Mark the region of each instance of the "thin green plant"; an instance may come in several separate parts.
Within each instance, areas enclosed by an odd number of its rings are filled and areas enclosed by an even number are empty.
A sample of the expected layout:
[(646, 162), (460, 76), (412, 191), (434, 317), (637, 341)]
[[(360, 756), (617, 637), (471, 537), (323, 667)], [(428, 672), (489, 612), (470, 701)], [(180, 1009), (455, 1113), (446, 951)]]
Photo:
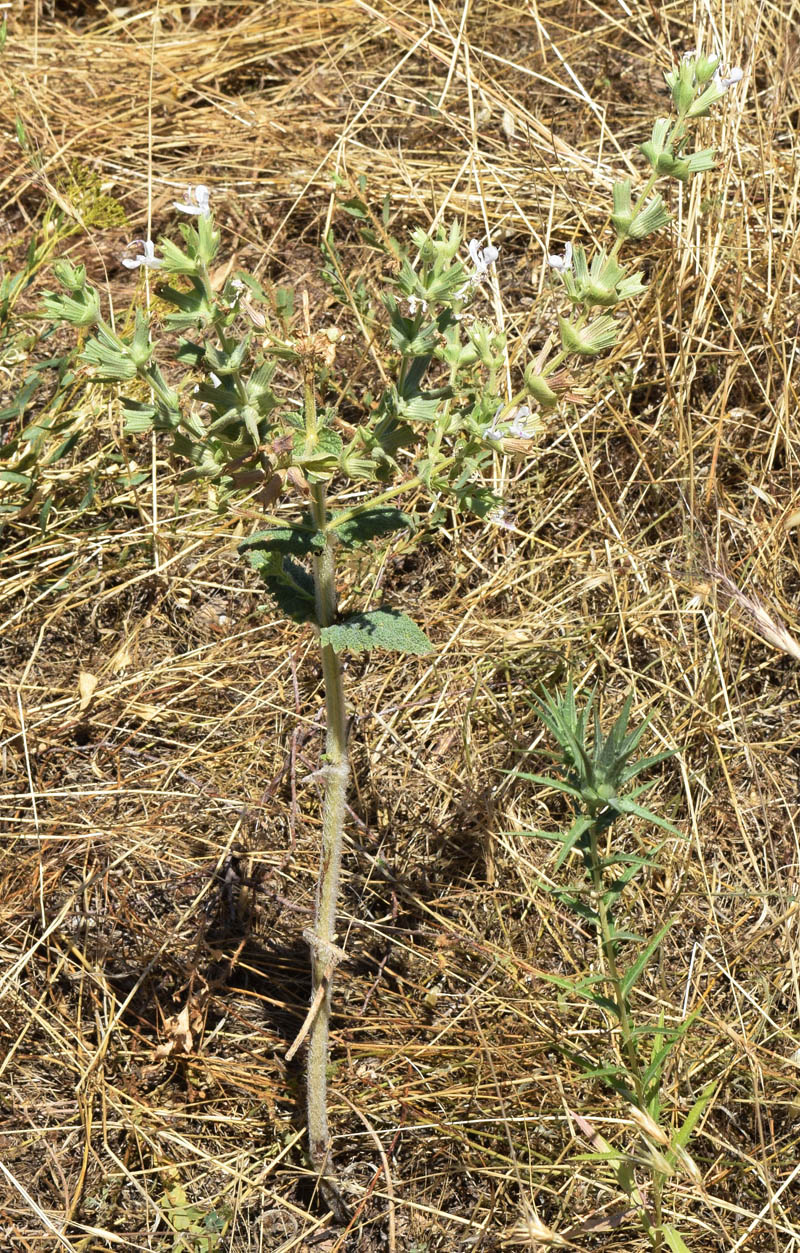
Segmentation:
[[(680, 839), (680, 832), (671, 822), (640, 803), (653, 782), (637, 782), (639, 776), (674, 755), (672, 749), (638, 759), (636, 753), (649, 724), (646, 720), (630, 731), (631, 693), (608, 733), (603, 732), (593, 692), (580, 708), (570, 679), (561, 698), (545, 693), (535, 699), (535, 710), (559, 747), (552, 755), (558, 775), (520, 774), (523, 780), (555, 789), (566, 796), (573, 811), (572, 821), (564, 832), (530, 831), (527, 835), (560, 845), (553, 873), (569, 871), (574, 859), (580, 860), (584, 882), (550, 889), (596, 935), (598, 955), (597, 968), (574, 979), (553, 975), (542, 976), (564, 990), (597, 1008), (610, 1030), (616, 1055), (598, 1058), (566, 1048), (584, 1072), (610, 1087), (627, 1103), (629, 1116), (646, 1148), (644, 1154), (614, 1148), (581, 1114), (573, 1116), (592, 1146), (591, 1159), (606, 1163), (657, 1253), (665, 1246), (677, 1253), (688, 1247), (675, 1227), (664, 1221), (663, 1198), (666, 1181), (680, 1171), (700, 1183), (699, 1170), (685, 1148), (690, 1135), (713, 1095), (713, 1085), (706, 1088), (678, 1129), (668, 1134), (661, 1122), (662, 1080), (669, 1055), (691, 1026), (691, 1017), (676, 1027), (667, 1027), (662, 1013), (655, 1022), (636, 1019), (636, 987), (673, 926), (669, 919), (651, 936), (638, 936), (621, 921), (624, 894), (636, 891), (637, 879), (656, 868), (661, 843), (650, 851), (632, 851), (614, 836), (617, 824), (633, 819)], [(637, 1178), (637, 1169), (649, 1178), (646, 1189)]]

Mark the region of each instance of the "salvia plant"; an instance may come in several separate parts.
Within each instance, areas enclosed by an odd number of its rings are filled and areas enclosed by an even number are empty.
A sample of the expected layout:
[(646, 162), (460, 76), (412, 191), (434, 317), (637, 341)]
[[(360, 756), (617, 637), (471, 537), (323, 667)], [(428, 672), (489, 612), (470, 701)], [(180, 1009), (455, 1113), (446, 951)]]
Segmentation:
[(53, 267), (62, 291), (45, 295), (45, 316), (81, 330), (81, 362), (98, 381), (119, 387), (128, 433), (157, 432), (188, 467), (186, 477), (207, 481), (219, 509), (229, 509), (242, 494), (259, 505), (263, 524), (239, 546), (283, 615), (316, 631), (324, 683), (327, 729), (324, 755), (321, 854), (314, 925), (305, 933), (311, 952), (313, 984), (307, 1055), (309, 1153), (330, 1198), (336, 1195), (327, 1121), (326, 1070), (333, 971), (342, 957), (335, 931), (349, 765), (342, 654), (380, 648), (424, 656), (433, 646), (412, 619), (387, 604), (340, 614), (337, 601), (342, 561), (353, 551), (414, 529), (418, 522), (395, 503), (403, 495), (429, 498), (428, 525), (435, 525), (449, 507), (487, 517), (502, 504), (486, 486), (486, 472), (497, 453), (532, 453), (540, 426), (538, 413), (577, 396), (572, 367), (613, 347), (620, 329), (612, 311), (644, 290), (643, 278), (619, 259), (623, 243), (641, 241), (669, 222), (662, 196), (650, 194), (659, 178), (685, 180), (714, 163), (711, 150), (689, 151), (689, 120), (704, 116), (737, 75), (721, 78), (718, 59), (689, 55), (667, 76), (678, 114), (672, 121), (660, 119), (642, 150), (652, 171), (635, 200), (629, 178), (614, 185), (611, 221), (617, 238), (609, 250), (570, 245), (549, 260), (572, 309), (525, 368), (515, 394), (507, 394), (507, 338), (486, 313), (485, 289), (499, 259), (497, 247), (472, 239), (464, 252), (459, 225), (412, 231), (410, 248), (389, 234), (389, 202), (376, 214), (357, 195), (341, 206), (362, 224), (362, 241), (385, 255), (389, 271), (377, 310), (362, 281), (349, 281), (330, 233), (323, 241), (323, 276), (336, 296), (348, 305), (380, 363), (385, 383), (377, 394), (357, 391), (336, 365), (341, 336), (335, 327), (313, 327), (294, 307), (294, 292), (267, 290), (245, 270), (215, 283), (221, 239), (207, 186), (197, 185), (174, 207), (192, 220), (180, 225), (181, 240), (135, 240), (123, 264), (158, 273), (157, 301), (148, 313), (139, 309), (127, 332), (112, 325), (83, 266), (63, 259)]

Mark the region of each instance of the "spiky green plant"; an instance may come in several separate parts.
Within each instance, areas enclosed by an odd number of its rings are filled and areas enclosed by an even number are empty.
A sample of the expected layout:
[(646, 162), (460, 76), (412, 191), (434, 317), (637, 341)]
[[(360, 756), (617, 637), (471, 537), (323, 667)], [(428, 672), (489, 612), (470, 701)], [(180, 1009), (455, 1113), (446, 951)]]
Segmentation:
[[(543, 977), (596, 1007), (609, 1027), (612, 1056), (593, 1056), (567, 1048), (584, 1072), (610, 1087), (627, 1102), (631, 1119), (646, 1148), (645, 1155), (612, 1147), (585, 1118), (575, 1118), (590, 1141), (594, 1157), (612, 1170), (618, 1186), (636, 1212), (656, 1253), (666, 1244), (674, 1253), (687, 1249), (677, 1229), (663, 1220), (662, 1199), (666, 1180), (680, 1169), (697, 1179), (697, 1168), (686, 1151), (686, 1141), (713, 1093), (707, 1088), (679, 1129), (668, 1134), (661, 1123), (661, 1081), (668, 1056), (691, 1022), (668, 1031), (662, 1014), (655, 1021), (637, 1022), (634, 992), (673, 924), (669, 919), (650, 936), (638, 936), (621, 921), (624, 893), (636, 890), (637, 878), (655, 867), (662, 844), (647, 852), (632, 852), (614, 837), (616, 824), (632, 818), (681, 839), (681, 833), (671, 822), (639, 802), (655, 781), (636, 783), (639, 776), (673, 756), (673, 749), (637, 759), (636, 752), (648, 727), (647, 719), (630, 731), (631, 693), (608, 733), (603, 732), (594, 690), (580, 707), (570, 679), (561, 698), (546, 692), (534, 698), (535, 710), (559, 747), (551, 755), (557, 774), (521, 773), (526, 781), (557, 790), (569, 798), (574, 818), (563, 832), (530, 831), (528, 835), (560, 844), (554, 871), (571, 867), (573, 857), (580, 860), (584, 884), (552, 888), (560, 901), (594, 931), (598, 946), (598, 967), (574, 979), (548, 974)], [(647, 1174), (650, 1194), (641, 1182), (642, 1173)]]

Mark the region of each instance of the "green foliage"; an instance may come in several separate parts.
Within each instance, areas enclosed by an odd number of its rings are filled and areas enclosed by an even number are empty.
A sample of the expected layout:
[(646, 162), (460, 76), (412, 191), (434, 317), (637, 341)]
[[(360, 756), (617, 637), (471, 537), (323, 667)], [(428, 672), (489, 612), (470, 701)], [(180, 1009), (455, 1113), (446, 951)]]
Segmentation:
[[(424, 657), (434, 646), (409, 616), (386, 606), (336, 619), (336, 558), (416, 525), (394, 502), (400, 492), (428, 495), (432, 525), (441, 525), (451, 509), (483, 517), (500, 503), (486, 484), (496, 455), (534, 451), (530, 403), (551, 411), (571, 392), (567, 359), (579, 364), (612, 350), (620, 333), (611, 311), (646, 291), (641, 273), (620, 260), (621, 246), (661, 230), (670, 220), (654, 184), (665, 176), (684, 182), (714, 165), (713, 149), (689, 150), (689, 120), (704, 116), (737, 78), (721, 79), (717, 59), (691, 56), (667, 76), (678, 118), (657, 120), (641, 150), (652, 170), (635, 202), (629, 178), (614, 185), (612, 223), (617, 241), (590, 254), (579, 244), (550, 259), (571, 309), (533, 362), (512, 353), (484, 298), (500, 253), (490, 241), (463, 243), (459, 224), (414, 230), (407, 246), (390, 235), (391, 200), (371, 205), (365, 177), (352, 184), (336, 178), (338, 208), (353, 235), (391, 264), (380, 291), (349, 269), (330, 229), (321, 242), (321, 278), (355, 328), (380, 368), (366, 387), (351, 360), (337, 364), (340, 326), (311, 328), (307, 308), (300, 331), (291, 289), (268, 290), (245, 272), (217, 283), (220, 240), (205, 187), (190, 189), (179, 239), (146, 240), (125, 265), (157, 270), (156, 300), (116, 328), (84, 266), (63, 258), (52, 267), (60, 291), (45, 293), (41, 310), (49, 334), (58, 324), (75, 328), (82, 347), (58, 365), (58, 404), (42, 409), (4, 448), (0, 482), (9, 490), (33, 494), (45, 444), (55, 460), (70, 453), (77, 433), (61, 402), (73, 384), (76, 358), (95, 382), (114, 387), (130, 437), (155, 432), (183, 467), (184, 480), (208, 480), (220, 510), (243, 498), (261, 509), (263, 525), (239, 547), (285, 617), (319, 628), (328, 711), (326, 800), (332, 841), (322, 869), (337, 883), (348, 770), (342, 675), (330, 653), (380, 648)], [(592, 698), (579, 710), (571, 683), (561, 700), (544, 694), (536, 710), (559, 745), (554, 776), (522, 775), (566, 795), (573, 811), (564, 833), (530, 832), (559, 845), (555, 869), (582, 867), (583, 879), (555, 888), (561, 900), (597, 936), (600, 967), (576, 978), (549, 976), (558, 987), (594, 1007), (610, 1025), (615, 1056), (584, 1060), (587, 1070), (633, 1102), (642, 1116), (655, 1194), (672, 1163), (686, 1162), (685, 1141), (704, 1107), (689, 1115), (664, 1157), (658, 1091), (666, 1057), (681, 1033), (632, 1022), (638, 986), (669, 931), (669, 920), (648, 939), (619, 923), (625, 897), (657, 855), (614, 848), (609, 830), (621, 820), (635, 818), (675, 836), (673, 825), (640, 803), (649, 785), (634, 782), (670, 754), (635, 759), (646, 725), (629, 732), (630, 698), (608, 733), (603, 732)], [(176, 1178), (167, 1182), (164, 1202), (179, 1248), (215, 1253), (225, 1220), (188, 1203)], [(653, 1225), (634, 1179), (634, 1159), (593, 1136), (594, 1159), (611, 1164), (619, 1186), (639, 1212), (654, 1247), (684, 1248), (679, 1234), (665, 1224)], [(103, 200), (99, 184), (77, 167), (62, 190), (82, 224), (119, 223), (118, 206)], [(19, 274), (1, 276), (0, 309), (4, 325), (37, 267), (52, 256), (43, 243)], [(312, 1024), (309, 1051), (317, 1057), (317, 1081), (308, 1083), (309, 1100), (323, 1108), (326, 1049), (312, 1044), (331, 1009), (328, 996)], [(42, 366), (36, 368), (0, 419), (21, 427), (35, 396), (39, 403)], [(314, 965), (333, 939), (335, 900), (324, 909), (330, 934), (317, 934)], [(509, 360), (523, 374), (518, 394), (508, 395)], [(80, 508), (90, 508), (98, 487), (92, 470)], [(310, 1143), (326, 1151), (328, 1130), (318, 1124)], [(135, 485), (144, 475), (125, 467), (119, 481)], [(648, 1062), (639, 1051), (648, 1032), (655, 1039)], [(31, 150), (21, 121), (16, 133), (25, 153)], [(39, 517), (43, 529), (53, 500), (44, 500)]]
[(71, 160), (67, 173), (56, 177), (55, 185), (62, 198), (68, 202), (77, 218), (85, 229), (118, 229), (127, 225), (127, 217), (123, 205), (103, 188), (101, 176), (96, 171), (76, 160)]
[(400, 653), (422, 656), (433, 651), (433, 645), (421, 629), (407, 615), (385, 606), (371, 611), (352, 615), (331, 626), (321, 628), (321, 643), (331, 645), (335, 652), (349, 651), (359, 653), (377, 648)]
[(276, 550), (271, 551), (254, 548), (247, 552), (248, 560), (285, 616), (297, 623), (316, 623), (317, 619), (314, 580), (302, 564)]
[(216, 1253), (223, 1248), (223, 1243), (232, 1215), (231, 1206), (225, 1205), (213, 1208), (189, 1203), (177, 1171), (173, 1169), (165, 1169), (161, 1171), (164, 1190), (161, 1206), (174, 1233), (172, 1248), (174, 1253)]
[(299, 557), (305, 557), (321, 551), (325, 543), (324, 534), (314, 530), (309, 516), (305, 515), (304, 520), (309, 525), (294, 525), (272, 528), (254, 533), (238, 545), (239, 553), (247, 553), (256, 550), (266, 553), (274, 552)]
[[(602, 968), (571, 978), (549, 974), (541, 976), (591, 1005), (607, 1017), (620, 1041), (616, 1059), (594, 1059), (569, 1053), (591, 1077), (608, 1085), (634, 1107), (638, 1128), (645, 1139), (653, 1189), (659, 1201), (663, 1179), (678, 1167), (697, 1172), (684, 1147), (711, 1096), (709, 1092), (694, 1108), (671, 1140), (659, 1125), (661, 1081), (667, 1057), (689, 1025), (667, 1032), (662, 1016), (656, 1025), (635, 1026), (632, 1003), (636, 987), (671, 929), (672, 920), (667, 920), (647, 940), (618, 924), (623, 895), (635, 882), (640, 872), (654, 867), (656, 854), (633, 853), (615, 847), (608, 830), (622, 818), (633, 816), (677, 836), (681, 835), (671, 823), (637, 802), (650, 784), (634, 784), (634, 779), (673, 755), (668, 751), (637, 759), (636, 755), (649, 722), (629, 730), (632, 693), (608, 732), (603, 731), (596, 703), (596, 689), (580, 707), (570, 679), (562, 697), (545, 692), (533, 701), (536, 711), (557, 744), (557, 751), (551, 753), (557, 775), (522, 774), (522, 779), (557, 790), (568, 798), (575, 816), (563, 833), (531, 832), (527, 834), (561, 844), (554, 869), (561, 870), (573, 853), (581, 857), (586, 888), (573, 884), (552, 889), (562, 903), (593, 929), (597, 937)], [(586, 1131), (596, 1151), (591, 1158), (608, 1163), (619, 1187), (637, 1210), (653, 1249), (685, 1247), (677, 1232), (668, 1238), (666, 1224), (653, 1220), (635, 1184), (635, 1160), (629, 1153), (612, 1148), (586, 1123)], [(640, 1047), (647, 1034), (653, 1038), (649, 1062), (642, 1060)]]
[(415, 518), (395, 507), (384, 506), (365, 510), (352, 517), (346, 517), (340, 522), (335, 515), (330, 519), (329, 528), (344, 549), (353, 549), (361, 547), (378, 538), (397, 531), (407, 530), (412, 531), (416, 528)]
[(560, 751), (558, 757), (566, 775), (566, 783), (555, 779), (537, 779), (566, 792), (585, 806), (585, 819), (607, 825), (622, 813), (632, 813), (676, 835), (680, 834), (672, 824), (631, 801), (631, 796), (640, 794), (645, 789), (639, 788), (627, 796), (620, 795), (620, 790), (641, 773), (673, 755), (671, 749), (635, 762), (633, 757), (649, 724), (646, 719), (635, 731), (627, 731), (633, 697), (630, 693), (609, 733), (605, 736), (601, 728), (593, 691), (582, 710), (577, 708), (573, 684), (569, 679), (563, 698), (559, 699), (545, 692), (541, 698), (534, 697), (535, 706), (540, 717), (559, 745)]

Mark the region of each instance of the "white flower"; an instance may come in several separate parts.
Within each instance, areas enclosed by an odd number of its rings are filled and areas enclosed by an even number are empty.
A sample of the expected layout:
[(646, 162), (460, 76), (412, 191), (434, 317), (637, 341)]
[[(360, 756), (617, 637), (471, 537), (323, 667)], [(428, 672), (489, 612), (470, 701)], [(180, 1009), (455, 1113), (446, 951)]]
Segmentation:
[[(532, 411), (528, 405), (521, 405), (504, 414), (507, 409), (507, 405), (501, 403), (497, 408), (490, 425), (483, 433), (483, 439), (502, 440), (508, 435), (523, 439), (528, 439), (530, 433), (528, 429), (527, 420), (531, 415)], [(500, 418), (503, 425), (508, 427), (506, 431), (497, 423)]]
[(484, 430), (482, 438), (498, 440), (504, 438), (504, 433), (497, 424), (498, 418), (507, 406), (501, 402), (497, 407), (490, 426)]
[(558, 255), (548, 255), (548, 265), (552, 268), (561, 273), (571, 268), (573, 252), (573, 248), (572, 243), (568, 241), (565, 246), (563, 257)]
[(209, 194), (209, 188), (203, 184), (187, 188), (187, 202), (173, 202), (175, 208), (184, 213), (206, 217), (210, 217)]
[(494, 510), (488, 516), (488, 520), (500, 528), (510, 530), (515, 528), (515, 518), (507, 513), (505, 509), (501, 507)]
[(500, 251), (490, 243), (482, 250), (477, 239), (472, 239), (468, 246), (469, 254), (475, 268), (472, 278), (473, 282), (483, 276), (497, 259)]
[(144, 266), (151, 269), (158, 269), (163, 265), (163, 261), (155, 257), (154, 243), (150, 240), (135, 239), (127, 247), (141, 246), (142, 252), (131, 258), (122, 258), (122, 264), (127, 268), (132, 270)]
[(529, 406), (525, 405), (520, 405), (511, 416), (512, 420), (509, 428), (510, 434), (518, 438), (527, 438), (528, 434), (527, 418), (531, 415), (531, 410)]
[(718, 67), (712, 79), (721, 89), (726, 90), (731, 86), (741, 81), (744, 76), (744, 71), (738, 67), (731, 67), (727, 76), (723, 76), (721, 72), (721, 67)]
[(428, 309), (428, 302), (413, 295), (409, 297), (407, 302), (410, 316), (415, 317), (419, 307), (422, 309), (423, 313), (426, 313)]
[(472, 239), (467, 246), (474, 268), (473, 274), (468, 275), (467, 281), (455, 294), (456, 299), (465, 299), (480, 283), (492, 264), (496, 261), (499, 255), (499, 249), (489, 243), (482, 250), (477, 239)]

